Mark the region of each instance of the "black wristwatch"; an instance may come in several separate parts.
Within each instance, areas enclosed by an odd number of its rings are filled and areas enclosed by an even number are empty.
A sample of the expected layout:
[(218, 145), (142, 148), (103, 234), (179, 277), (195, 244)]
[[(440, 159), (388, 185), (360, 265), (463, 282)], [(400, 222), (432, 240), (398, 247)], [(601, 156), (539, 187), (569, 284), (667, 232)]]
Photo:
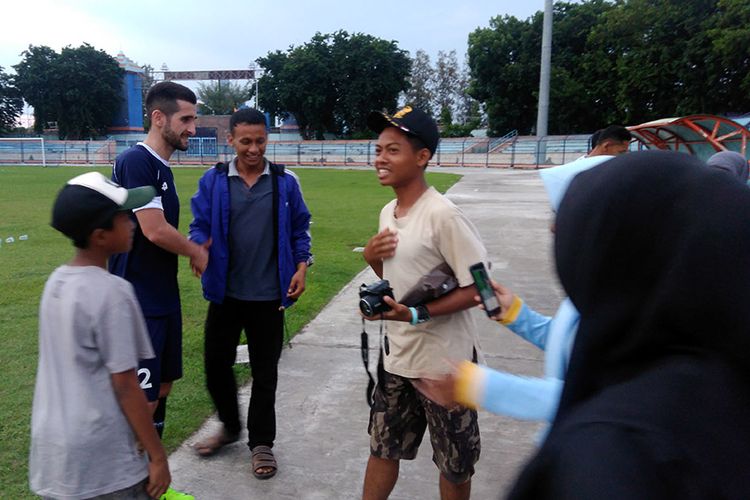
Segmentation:
[(417, 307), (416, 305), (417, 317), (417, 324), (423, 323), (429, 321), (431, 318), (426, 306), (422, 305), (418, 305)]

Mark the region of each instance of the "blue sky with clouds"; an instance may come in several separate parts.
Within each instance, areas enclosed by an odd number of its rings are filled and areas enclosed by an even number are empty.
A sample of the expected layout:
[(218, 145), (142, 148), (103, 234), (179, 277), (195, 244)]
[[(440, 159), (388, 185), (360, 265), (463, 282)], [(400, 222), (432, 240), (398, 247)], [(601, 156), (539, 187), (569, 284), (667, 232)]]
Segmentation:
[(57, 50), (67, 45), (77, 46), (85, 42), (114, 56), (121, 51), (140, 65), (149, 64), (158, 69), (164, 63), (173, 70), (244, 69), (257, 58), (270, 52), (305, 43), (318, 31), (327, 33), (342, 29), (352, 32), (363, 32), (388, 40), (394, 40), (412, 55), (419, 49), (424, 49), (434, 60), (439, 50), (456, 50), (461, 62), (467, 49), (468, 34), (478, 27), (487, 27), (491, 17), (506, 14), (525, 19), (543, 8), (544, 0), (430, 0), (384, 0), (380, 1), (334, 0), (201, 1), (141, 0), (14, 0), (3, 4), (3, 28), (0, 32), (0, 65), (7, 71), (21, 60), (20, 53), (30, 45), (47, 45)]

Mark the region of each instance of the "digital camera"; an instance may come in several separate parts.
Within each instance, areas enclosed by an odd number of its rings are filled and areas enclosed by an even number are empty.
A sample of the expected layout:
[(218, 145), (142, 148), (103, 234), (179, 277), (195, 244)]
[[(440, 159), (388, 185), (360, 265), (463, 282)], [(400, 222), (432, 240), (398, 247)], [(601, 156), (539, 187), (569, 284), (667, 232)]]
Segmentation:
[(394, 298), (392, 289), (388, 280), (381, 280), (369, 285), (362, 284), (359, 289), (359, 307), (362, 313), (366, 316), (373, 316), (390, 310), (391, 308), (385, 303), (384, 298), (386, 296)]

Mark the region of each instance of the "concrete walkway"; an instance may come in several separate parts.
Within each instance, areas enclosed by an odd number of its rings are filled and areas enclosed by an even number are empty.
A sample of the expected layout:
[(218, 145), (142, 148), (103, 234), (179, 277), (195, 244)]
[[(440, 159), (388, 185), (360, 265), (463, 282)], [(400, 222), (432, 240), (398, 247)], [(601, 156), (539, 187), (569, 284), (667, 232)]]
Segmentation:
[[(367, 429), (368, 411), (364, 396), (367, 379), (363, 369), (359, 349), (361, 321), (357, 313), (357, 286), (375, 280), (375, 275), (366, 269), (341, 291), (314, 320), (309, 323), (282, 354), (277, 401), (278, 437), (274, 447), (280, 470), (274, 479), (259, 481), (253, 477), (250, 467), (250, 454), (244, 440), (227, 447), (217, 456), (206, 459), (197, 457), (190, 446), (198, 440), (216, 431), (220, 425), (214, 416), (169, 458), (175, 487), (201, 500), (238, 499), (360, 499), (366, 462), (369, 454)], [(493, 264), (492, 276), (510, 287), (539, 311), (552, 314), (563, 297), (554, 275), (551, 255), (550, 210), (537, 172), (530, 171), (462, 169), (463, 178), (447, 194), (479, 228)], [(533, 451), (535, 435), (541, 426), (480, 412), (482, 452), (472, 484), (472, 497), (478, 499), (498, 499), (510, 486), (520, 467)], [(483, 312), (475, 310), (476, 319), (488, 364), (494, 368), (530, 375), (541, 375), (542, 352), (485, 317)], [(424, 439), (417, 460), (401, 462), (399, 482), (391, 495), (392, 499), (438, 499), (438, 472), (431, 460), (429, 438)], [(377, 344), (377, 323), (368, 326), (372, 346)], [(246, 410), (249, 391), (248, 386), (242, 390), (240, 406)], [(378, 351), (373, 350), (370, 356), (373, 370)]]

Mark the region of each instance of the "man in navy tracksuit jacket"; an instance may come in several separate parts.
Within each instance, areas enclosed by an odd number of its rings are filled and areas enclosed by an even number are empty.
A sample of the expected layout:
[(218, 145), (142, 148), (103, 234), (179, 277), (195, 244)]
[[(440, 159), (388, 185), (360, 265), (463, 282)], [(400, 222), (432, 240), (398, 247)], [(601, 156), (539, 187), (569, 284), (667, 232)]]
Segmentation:
[(194, 219), (190, 226), (190, 239), (209, 248), (209, 262), (202, 279), (204, 297), (209, 301), (205, 330), (205, 365), (207, 386), (223, 425), (222, 431), (195, 445), (197, 452), (204, 456), (212, 455), (225, 445), (239, 439), (240, 427), (236, 384), (232, 369), (241, 330), (246, 334), (253, 378), (248, 415), (248, 444), (252, 452), (252, 471), (260, 479), (272, 477), (278, 467), (271, 450), (275, 437), (275, 396), (278, 374), (277, 367), (283, 341), (283, 312), (304, 292), (306, 271), (311, 262), (309, 226), (310, 214), (305, 204), (296, 175), (264, 158), (267, 136), (265, 116), (255, 109), (242, 109), (232, 115), (228, 140), (238, 155), (228, 164), (219, 163), (203, 175), (191, 203)]

